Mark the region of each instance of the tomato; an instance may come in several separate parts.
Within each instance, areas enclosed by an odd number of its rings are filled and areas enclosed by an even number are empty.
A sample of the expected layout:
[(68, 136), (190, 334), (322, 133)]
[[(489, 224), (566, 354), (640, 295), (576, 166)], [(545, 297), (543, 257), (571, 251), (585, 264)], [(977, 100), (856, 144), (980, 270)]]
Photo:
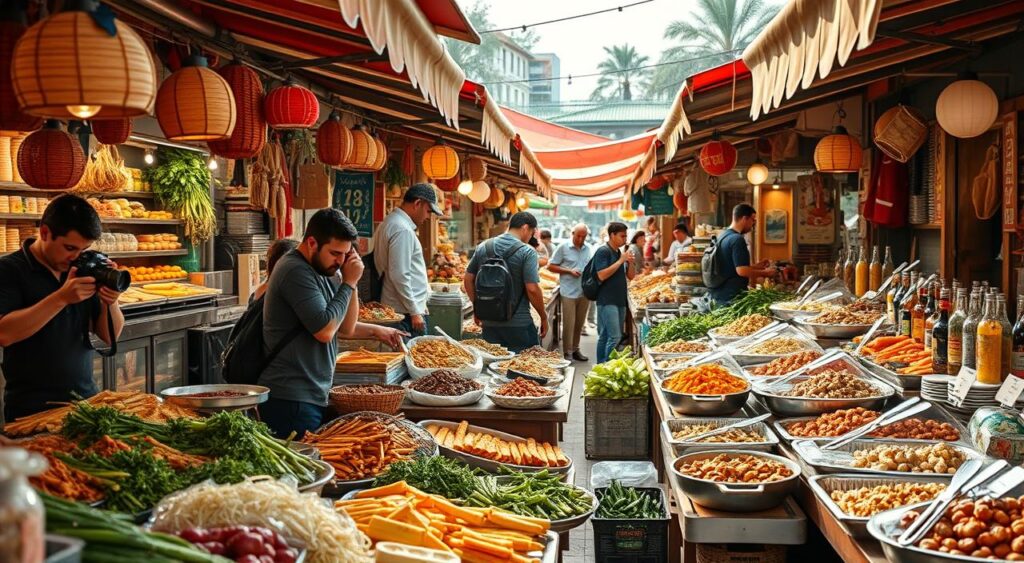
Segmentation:
[(203, 543), (197, 544), (201, 547), (207, 551), (212, 554), (219, 555), (223, 555), (225, 551), (225, 547), (223, 543), (219, 541), (209, 541)]
[(264, 554), (264, 542), (262, 537), (258, 534), (246, 531), (238, 533), (229, 539), (226, 544), (227, 551), (231, 554), (237, 557), (250, 554), (258, 556)]

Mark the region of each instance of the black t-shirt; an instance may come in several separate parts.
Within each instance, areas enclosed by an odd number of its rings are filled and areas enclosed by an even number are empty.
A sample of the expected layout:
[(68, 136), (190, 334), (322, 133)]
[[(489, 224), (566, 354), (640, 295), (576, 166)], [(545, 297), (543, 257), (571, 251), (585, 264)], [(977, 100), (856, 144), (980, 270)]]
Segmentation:
[[(46, 403), (53, 401), (68, 401), (76, 394), (84, 398), (94, 395), (97, 391), (92, 375), (93, 350), (88, 341), (90, 321), (98, 315), (100, 304), (97, 296), (64, 308), (32, 336), (4, 348), (2, 368), (6, 383), (4, 402), (5, 421), (9, 421), (50, 408)], [(0, 258), (0, 315), (31, 307), (60, 288), (66, 278), (66, 273), (59, 280), (43, 265), (38, 262), (29, 248), (34, 239), (28, 239), (19, 251)]]
[(728, 227), (723, 231), (718, 240), (720, 248), (718, 254), (721, 271), (727, 278), (725, 282), (717, 288), (709, 289), (710, 294), (718, 305), (727, 305), (748, 286), (749, 282), (748, 278), (741, 276), (736, 272), (736, 267), (750, 266), (750, 256), (745, 237)]
[[(627, 264), (624, 263), (613, 275), (601, 283), (598, 294), (597, 305), (613, 305), (627, 307), (627, 281), (626, 270)], [(593, 257), (595, 269), (595, 273), (607, 268), (619, 260), (622, 251), (614, 251), (606, 243), (596, 250)]]

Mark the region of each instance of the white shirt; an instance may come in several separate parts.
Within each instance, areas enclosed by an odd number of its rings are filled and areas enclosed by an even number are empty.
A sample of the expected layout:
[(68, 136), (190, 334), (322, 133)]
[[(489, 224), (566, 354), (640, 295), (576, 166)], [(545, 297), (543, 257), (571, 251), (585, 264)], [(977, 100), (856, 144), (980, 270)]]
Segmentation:
[(416, 225), (404, 210), (397, 208), (387, 216), (378, 228), (373, 241), (374, 266), (383, 277), (381, 296), (381, 302), (393, 308), (400, 314), (424, 314), (428, 311), (426, 305), (429, 295), (429, 283), (421, 244), (416, 234)]
[(692, 245), (692, 238), (688, 237), (683, 241), (673, 240), (668, 253), (664, 260), (665, 265), (672, 265), (676, 263), (677, 258), (677, 254)]

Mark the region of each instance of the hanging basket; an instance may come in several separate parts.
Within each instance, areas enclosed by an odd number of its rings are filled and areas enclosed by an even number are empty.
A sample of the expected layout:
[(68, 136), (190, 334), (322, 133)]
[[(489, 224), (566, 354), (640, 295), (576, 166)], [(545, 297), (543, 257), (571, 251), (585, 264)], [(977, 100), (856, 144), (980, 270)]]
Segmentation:
[(81, 179), (86, 165), (84, 153), (78, 140), (63, 130), (59, 122), (50, 120), (44, 128), (29, 135), (21, 145), (17, 157), (17, 164), (20, 175), (29, 186), (39, 189), (58, 190), (65, 190), (75, 187)]
[(118, 119), (92, 120), (90, 123), (93, 134), (99, 143), (109, 145), (116, 145), (121, 144), (127, 141), (132, 131), (132, 122), (130, 118), (122, 118)]
[(928, 132), (928, 127), (918, 112), (912, 108), (900, 104), (883, 113), (876, 122), (874, 127), (875, 143), (884, 154), (902, 163), (906, 163), (923, 145), (927, 138)]

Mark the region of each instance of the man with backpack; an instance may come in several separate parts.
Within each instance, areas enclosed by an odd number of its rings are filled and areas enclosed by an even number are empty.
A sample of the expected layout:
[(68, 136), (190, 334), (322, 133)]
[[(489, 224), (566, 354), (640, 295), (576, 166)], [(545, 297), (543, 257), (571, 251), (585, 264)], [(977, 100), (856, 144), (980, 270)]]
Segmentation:
[(724, 230), (706, 251), (702, 261), (702, 274), (710, 295), (718, 306), (727, 305), (749, 285), (750, 279), (760, 277), (771, 277), (776, 275), (776, 270), (770, 267), (767, 260), (751, 266), (749, 249), (743, 235), (752, 232), (756, 224), (756, 211), (750, 204), (742, 203), (734, 206), (731, 226)]
[[(537, 345), (547, 333), (548, 323), (541, 289), (539, 285), (538, 255), (527, 243), (537, 230), (537, 220), (531, 213), (519, 212), (510, 217), (508, 232), (484, 242), (478, 246), (467, 268), (464, 278), (464, 289), (474, 305), (474, 316), (483, 324), (482, 338), (489, 342), (502, 345), (515, 352)], [(531, 304), (542, 320), (539, 335), (529, 310)]]
[[(596, 351), (596, 363), (603, 363), (609, 360), (611, 353), (622, 339), (628, 305), (627, 282), (633, 278), (632, 266), (635, 260), (634, 254), (620, 250), (628, 243), (627, 226), (619, 222), (610, 222), (607, 228), (609, 242), (597, 249), (584, 277), (594, 276), (599, 284), (596, 297), (598, 337)], [(584, 289), (588, 285), (588, 281), (584, 280)]]

